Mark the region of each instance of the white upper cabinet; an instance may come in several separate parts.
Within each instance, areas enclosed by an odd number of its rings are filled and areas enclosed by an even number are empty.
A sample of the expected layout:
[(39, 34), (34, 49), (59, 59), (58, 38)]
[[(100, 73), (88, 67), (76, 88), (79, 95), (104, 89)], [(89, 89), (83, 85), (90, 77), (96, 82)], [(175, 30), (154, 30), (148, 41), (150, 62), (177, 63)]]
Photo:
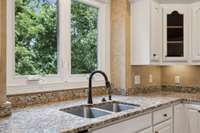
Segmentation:
[(156, 65), (181, 64), (185, 64), (200, 65), (200, 36), (199, 38), (200, 30), (200, 0), (192, 0), (188, 1), (176, 0), (130, 0), (131, 6), (131, 65)]
[(200, 33), (200, 2), (192, 4), (192, 21), (191, 25), (192, 29), (192, 40), (191, 55), (191, 59), (192, 63), (200, 63), (200, 35), (199, 37)]
[(188, 51), (189, 41), (189, 13), (188, 6), (182, 5), (164, 5), (163, 8), (163, 46), (164, 50), (163, 57), (163, 61), (168, 61), (173, 62), (173, 61), (177, 62), (182, 61), (186, 62), (188, 61), (189, 49)]
[(162, 52), (161, 54), (162, 48), (162, 11), (159, 4), (156, 1), (152, 0), (131, 0), (131, 51), (131, 64), (134, 65), (141, 65), (158, 64), (160, 63), (162, 56)]

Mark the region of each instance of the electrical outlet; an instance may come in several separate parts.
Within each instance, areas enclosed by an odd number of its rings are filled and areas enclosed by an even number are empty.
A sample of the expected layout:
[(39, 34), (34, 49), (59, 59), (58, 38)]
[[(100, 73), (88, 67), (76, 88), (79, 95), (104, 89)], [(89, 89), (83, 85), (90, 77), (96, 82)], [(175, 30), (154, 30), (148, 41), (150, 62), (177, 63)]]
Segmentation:
[(139, 85), (141, 82), (140, 75), (135, 75), (134, 79), (134, 83), (135, 85)]
[(152, 83), (153, 81), (153, 75), (151, 73), (149, 76), (149, 83)]
[(180, 84), (180, 76), (175, 76), (175, 82), (176, 84)]

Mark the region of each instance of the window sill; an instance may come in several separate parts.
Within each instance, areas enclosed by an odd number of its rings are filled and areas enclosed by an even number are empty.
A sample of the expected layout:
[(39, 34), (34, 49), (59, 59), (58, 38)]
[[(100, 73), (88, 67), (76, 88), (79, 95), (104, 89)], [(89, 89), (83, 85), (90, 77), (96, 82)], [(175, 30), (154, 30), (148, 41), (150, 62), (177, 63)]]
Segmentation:
[[(7, 95), (14, 95), (29, 94), (33, 93), (50, 92), (64, 90), (75, 89), (88, 88), (88, 81), (86, 82), (60, 82), (48, 84), (29, 85), (19, 86), (20, 85), (12, 86), (7, 86)], [(105, 85), (104, 81), (94, 81), (93, 83), (93, 87), (98, 87), (105, 86)]]

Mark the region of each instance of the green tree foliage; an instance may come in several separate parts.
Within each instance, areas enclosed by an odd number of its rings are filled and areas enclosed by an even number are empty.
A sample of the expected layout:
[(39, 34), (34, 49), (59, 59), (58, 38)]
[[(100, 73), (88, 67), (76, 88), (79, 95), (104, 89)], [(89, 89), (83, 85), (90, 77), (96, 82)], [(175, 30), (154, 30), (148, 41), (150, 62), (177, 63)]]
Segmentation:
[(57, 17), (57, 12), (56, 3), (52, 3), (47, 0), (15, 0), (15, 61), (16, 65), (15, 70), (18, 75), (32, 75), (41, 74), (39, 75), (46, 74), (56, 74), (57, 72)]
[(98, 27), (97, 29), (98, 23), (98, 8), (93, 7), (79, 2), (75, 0), (72, 0), (71, 13), (72, 14), (71, 19), (71, 32), (72, 50), (71, 56), (72, 70), (72, 74), (82, 74), (89, 73), (93, 71), (97, 68), (97, 53)]
[[(16, 65), (15, 68), (16, 74), (21, 75), (34, 75), (57, 74), (57, 21), (57, 5), (56, 0), (15, 0), (15, 61)], [(93, 7), (79, 2), (75, 0), (72, 0), (71, 13), (71, 44), (71, 54), (72, 74), (78, 74), (89, 73), (97, 68), (97, 47), (98, 33), (97, 29), (98, 13), (98, 8)]]

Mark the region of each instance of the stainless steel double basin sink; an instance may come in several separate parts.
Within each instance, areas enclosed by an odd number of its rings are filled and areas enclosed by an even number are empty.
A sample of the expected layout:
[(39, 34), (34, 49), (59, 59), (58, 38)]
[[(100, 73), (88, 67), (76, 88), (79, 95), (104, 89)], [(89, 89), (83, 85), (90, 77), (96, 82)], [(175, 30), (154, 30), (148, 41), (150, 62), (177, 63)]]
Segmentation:
[(68, 108), (62, 109), (60, 110), (80, 117), (87, 118), (95, 118), (107, 115), (114, 113), (115, 113), (132, 109), (135, 109), (139, 107), (139, 105), (127, 103), (117, 101), (114, 101), (110, 102), (106, 102), (97, 104), (89, 105), (82, 105)]

